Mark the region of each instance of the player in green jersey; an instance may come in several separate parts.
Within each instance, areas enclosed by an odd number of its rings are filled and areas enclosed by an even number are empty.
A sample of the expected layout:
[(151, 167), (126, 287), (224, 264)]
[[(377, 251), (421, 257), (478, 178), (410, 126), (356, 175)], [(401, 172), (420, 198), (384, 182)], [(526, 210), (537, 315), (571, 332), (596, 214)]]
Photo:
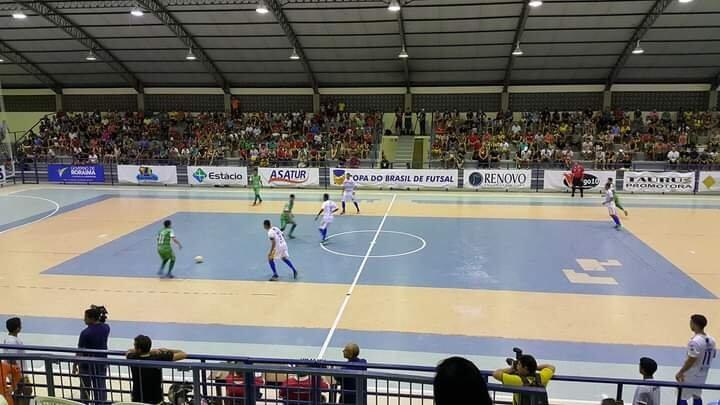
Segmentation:
[(262, 199), (260, 195), (261, 182), (261, 178), (256, 170), (255, 173), (251, 176), (250, 183), (254, 193), (254, 199), (253, 206), (254, 206), (259, 203), (262, 203)]
[(292, 223), (292, 226), (289, 232), (288, 236), (290, 239), (294, 239), (293, 233), (297, 225), (294, 220), (294, 216), (292, 212), (294, 205), (295, 196), (291, 193), (289, 200), (284, 207), (280, 220), (281, 225), (280, 230), (284, 232), (287, 225)]
[(164, 220), (164, 228), (158, 232), (157, 239), (157, 245), (158, 253), (162, 261), (161, 266), (158, 272), (158, 275), (163, 275), (165, 266), (169, 261), (169, 267), (167, 275), (168, 278), (175, 278), (171, 273), (175, 264), (176, 258), (171, 245), (171, 241), (177, 245), (179, 249), (183, 249), (181, 243), (177, 240), (171, 227), (171, 220)]

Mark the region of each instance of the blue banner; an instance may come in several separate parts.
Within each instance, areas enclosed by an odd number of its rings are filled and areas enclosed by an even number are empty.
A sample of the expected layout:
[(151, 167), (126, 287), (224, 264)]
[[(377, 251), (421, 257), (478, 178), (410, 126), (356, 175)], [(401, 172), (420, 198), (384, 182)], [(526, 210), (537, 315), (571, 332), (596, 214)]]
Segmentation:
[(57, 164), (50, 164), (48, 167), (48, 180), (51, 182), (78, 183), (104, 183), (104, 166), (100, 165), (85, 165), (81, 166)]

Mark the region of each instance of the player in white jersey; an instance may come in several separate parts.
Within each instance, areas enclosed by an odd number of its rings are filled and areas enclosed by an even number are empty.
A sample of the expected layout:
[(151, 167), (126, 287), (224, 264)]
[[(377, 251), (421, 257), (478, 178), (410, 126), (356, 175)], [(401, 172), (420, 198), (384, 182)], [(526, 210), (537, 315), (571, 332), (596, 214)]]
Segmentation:
[(608, 210), (609, 215), (613, 220), (615, 224), (615, 229), (619, 230), (623, 227), (617, 214), (617, 211), (614, 200), (614, 193), (610, 183), (605, 185), (605, 196), (602, 204), (606, 206)]
[(351, 173), (347, 173), (346, 178), (343, 183), (342, 208), (341, 216), (345, 214), (346, 202), (348, 200), (352, 201), (356, 208), (358, 215), (360, 212), (359, 206), (355, 197), (355, 193), (356, 183), (352, 179)]
[(293, 272), (293, 279), (297, 279), (298, 272), (292, 263), (289, 259), (288, 247), (283, 232), (278, 228), (273, 226), (269, 220), (265, 220), (263, 224), (265, 229), (268, 233), (268, 237), (271, 242), (271, 247), (267, 257), (268, 257), (268, 262), (273, 274), (270, 281), (276, 281), (279, 277), (276, 271), (275, 259), (280, 259), (288, 265)]
[[(690, 385), (702, 385), (706, 383), (707, 377), (713, 361), (716, 355), (716, 340), (704, 332), (708, 320), (702, 315), (696, 314), (691, 316), (690, 323), (690, 328), (695, 334), (688, 343), (687, 350), (687, 358), (682, 367), (676, 375), (676, 380), (680, 383)], [(680, 404), (685, 405), (701, 405), (702, 401), (701, 397), (702, 391), (698, 389), (692, 389), (688, 388), (682, 390), (681, 400)]]
[(323, 194), (323, 202), (320, 210), (314, 219), (317, 220), (322, 213), (323, 217), (319, 230), (322, 238), (321, 243), (325, 243), (327, 240), (328, 225), (333, 222), (333, 214), (339, 209), (335, 203), (329, 199), (329, 194)]

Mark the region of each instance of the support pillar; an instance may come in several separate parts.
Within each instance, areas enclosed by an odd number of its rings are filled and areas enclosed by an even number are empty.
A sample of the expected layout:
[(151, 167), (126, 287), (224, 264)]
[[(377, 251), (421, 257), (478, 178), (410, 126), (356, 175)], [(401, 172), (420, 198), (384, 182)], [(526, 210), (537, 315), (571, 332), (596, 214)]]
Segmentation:
[(709, 103), (708, 110), (710, 111), (714, 111), (720, 107), (718, 103), (718, 97), (720, 92), (718, 88), (711, 88), (710, 90), (709, 99)]
[(231, 111), (231, 94), (229, 93), (225, 93), (223, 94), (224, 98), (224, 109), (225, 113), (230, 113)]
[(145, 110), (145, 102), (144, 93), (138, 93), (137, 96), (137, 108), (138, 112), (144, 112)]
[(607, 109), (612, 107), (612, 91), (610, 90), (605, 90), (603, 93), (603, 110)]
[(501, 93), (501, 101), (500, 110), (504, 111), (508, 111), (509, 107), (509, 92), (506, 90)]
[(412, 112), (412, 94), (408, 92), (405, 94), (404, 95), (404, 111), (407, 112)]
[(316, 115), (317, 114), (320, 112), (320, 94), (316, 93), (314, 93), (313, 96), (313, 111)]
[(62, 93), (57, 93), (56, 92), (55, 97), (56, 109), (55, 107), (56, 112), (64, 111), (63, 110), (63, 97)]

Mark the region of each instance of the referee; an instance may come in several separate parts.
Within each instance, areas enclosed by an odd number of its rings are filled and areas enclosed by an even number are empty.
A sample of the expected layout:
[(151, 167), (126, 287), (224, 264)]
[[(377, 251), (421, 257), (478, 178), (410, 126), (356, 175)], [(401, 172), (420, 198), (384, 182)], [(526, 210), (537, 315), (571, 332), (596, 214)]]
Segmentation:
[(584, 168), (580, 162), (576, 161), (573, 166), (571, 170), (572, 176), (572, 192), (571, 197), (574, 197), (576, 188), (579, 188), (580, 192), (580, 197), (583, 198), (583, 188)]

